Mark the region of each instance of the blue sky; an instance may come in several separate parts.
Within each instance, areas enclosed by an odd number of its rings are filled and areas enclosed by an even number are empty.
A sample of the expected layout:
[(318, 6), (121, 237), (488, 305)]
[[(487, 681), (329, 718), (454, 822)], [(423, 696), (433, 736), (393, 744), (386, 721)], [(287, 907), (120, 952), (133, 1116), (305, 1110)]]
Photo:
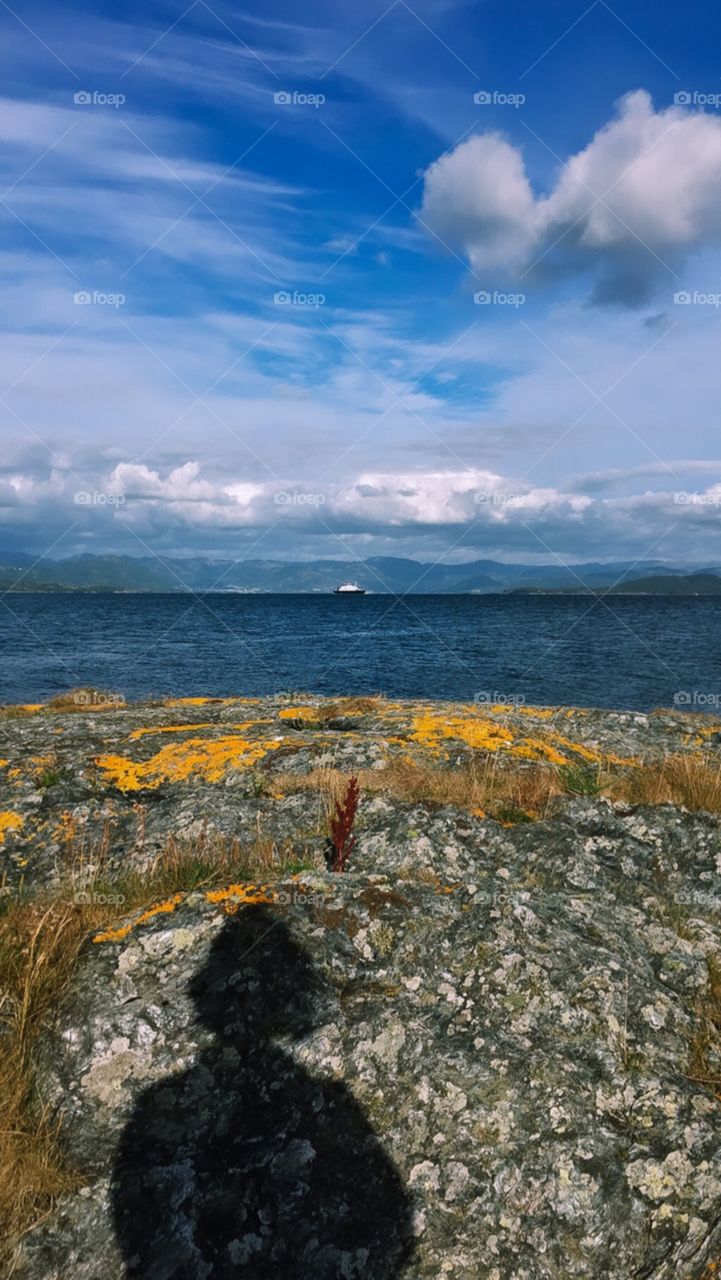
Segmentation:
[(718, 417), (721, 308), (721, 76), (718, 17), (700, 5), (472, 3), (270, 4), (255, 6), (166, 3), (1, 6), (3, 89), (0, 117), (3, 332), (0, 348), (0, 547), (60, 556), (85, 550), (295, 557), (397, 554), (461, 560), (485, 556), (530, 561), (654, 558), (688, 563), (721, 562)]

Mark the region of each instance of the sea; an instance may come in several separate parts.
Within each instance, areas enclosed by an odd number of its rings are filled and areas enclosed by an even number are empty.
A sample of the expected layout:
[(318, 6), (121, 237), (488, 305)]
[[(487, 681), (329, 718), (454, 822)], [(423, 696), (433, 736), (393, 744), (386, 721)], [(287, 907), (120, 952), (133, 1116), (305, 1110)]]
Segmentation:
[(0, 703), (40, 702), (77, 686), (90, 686), (126, 697), (259, 695), (306, 692), (336, 696), (380, 693), (392, 698), (437, 699), (519, 704), (591, 706), (645, 711), (667, 706), (716, 713), (721, 702), (721, 599), (706, 597), (595, 597), (564, 595), (457, 595), (209, 594), (203, 595), (10, 593), (0, 598)]

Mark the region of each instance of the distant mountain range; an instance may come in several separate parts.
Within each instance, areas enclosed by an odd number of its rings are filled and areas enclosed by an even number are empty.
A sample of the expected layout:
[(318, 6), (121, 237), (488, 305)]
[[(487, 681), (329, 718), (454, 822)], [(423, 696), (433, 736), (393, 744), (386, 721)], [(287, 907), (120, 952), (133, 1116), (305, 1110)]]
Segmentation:
[(614, 594), (721, 594), (721, 567), (690, 568), (687, 574), (658, 562), (587, 563), (573, 566), (508, 564), (486, 559), (464, 564), (424, 563), (401, 557), (375, 557), (362, 561), (319, 560), (300, 562), (265, 560), (224, 561), (206, 557), (168, 558), (85, 554), (61, 560), (37, 559), (25, 552), (0, 557), (0, 591), (26, 592), (30, 591), (153, 592), (252, 592), (293, 593), (328, 592), (344, 581), (356, 581), (369, 592), (397, 594), (540, 592), (567, 592), (610, 591)]

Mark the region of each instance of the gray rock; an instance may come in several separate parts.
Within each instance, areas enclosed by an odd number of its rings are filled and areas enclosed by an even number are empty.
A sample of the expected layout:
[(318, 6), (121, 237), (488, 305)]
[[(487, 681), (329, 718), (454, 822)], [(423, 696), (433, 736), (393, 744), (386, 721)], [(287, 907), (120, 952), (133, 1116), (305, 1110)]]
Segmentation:
[(89, 1185), (24, 1240), (16, 1274), (29, 1280), (62, 1274), (70, 1262), (74, 1277), (318, 1276), (437, 1277), (550, 1280), (552, 1276), (694, 1278), (721, 1249), (721, 1143), (716, 1099), (686, 1075), (694, 998), (707, 981), (706, 956), (719, 931), (683, 939), (663, 920), (673, 887), (703, 882), (709, 895), (721, 895), (716, 824), (667, 809), (627, 815), (599, 802), (574, 801), (550, 823), (501, 831), (452, 811), (377, 815), (380, 829), (363, 837), (356, 871), (342, 877), (320, 874), (274, 886), (271, 904), (216, 903), (198, 892), (115, 940), (89, 943), (52, 1037), (45, 1042), (40, 1078), (43, 1097), (62, 1114), (67, 1150)]
[[(721, 1127), (713, 1089), (689, 1077), (689, 1048), (710, 959), (721, 949), (721, 830), (717, 819), (664, 806), (633, 809), (598, 799), (566, 799), (546, 821), (507, 828), (456, 809), (403, 804), (377, 794), (362, 798), (350, 872), (338, 877), (320, 869), (260, 886), (194, 892), (88, 940), (70, 988), (40, 1047), (37, 1078), (41, 1099), (61, 1120), (64, 1147), (85, 1183), (17, 1244), (15, 1280), (199, 1280), (241, 1276), (248, 1280), (391, 1280), (560, 1280), (699, 1280), (721, 1254)], [(134, 792), (98, 784), (92, 769), (54, 800), (44, 791), (39, 803), (51, 828), (61, 804), (85, 809), (90, 827), (111, 806), (116, 858), (142, 859), (172, 831), (206, 820), (231, 834), (253, 830), (261, 813), (286, 835), (310, 823), (314, 797), (257, 795), (248, 773), (230, 766), (217, 777), (171, 778), (142, 794), (144, 841), (138, 850)], [(365, 730), (295, 729), (295, 748), (269, 749), (261, 768), (306, 770), (327, 752), (326, 733), (339, 735), (344, 766), (417, 747), (417, 720), (399, 703), (392, 722), (371, 718)], [(682, 718), (588, 714), (583, 731), (569, 718), (561, 736), (624, 755), (694, 747), (695, 735)], [(79, 759), (116, 753), (136, 764), (154, 758), (146, 735), (131, 739), (140, 711), (61, 718)], [(30, 786), (7, 784), (27, 826), (9, 836), (8, 854), (36, 859), (38, 881), (57, 875)], [(196, 708), (222, 737), (237, 705)], [(255, 710), (261, 736), (279, 732), (268, 702)], [(162, 707), (142, 714), (167, 733), (174, 713)], [(460, 727), (445, 749), (455, 758), (469, 749)], [(515, 733), (529, 734), (528, 719), (518, 714)], [(16, 733), (41, 734), (31, 718)]]

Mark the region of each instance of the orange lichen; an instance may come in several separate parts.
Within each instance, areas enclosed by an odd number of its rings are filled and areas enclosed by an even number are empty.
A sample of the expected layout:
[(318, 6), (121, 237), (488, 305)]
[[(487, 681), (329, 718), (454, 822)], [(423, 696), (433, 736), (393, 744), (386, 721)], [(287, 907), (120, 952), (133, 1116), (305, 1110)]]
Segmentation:
[(412, 717), (412, 732), (409, 738), (434, 752), (440, 752), (445, 741), (449, 739), (461, 740), (473, 748), (494, 751), (507, 746), (513, 741), (513, 734), (511, 730), (478, 715), (444, 715), (431, 712), (426, 712)]
[(318, 717), (318, 708), (306, 706), (282, 708), (278, 713), (280, 719), (315, 721)]
[(251, 705), (259, 705), (263, 700), (256, 697), (246, 697), (240, 698), (230, 697), (197, 696), (195, 697), (187, 697), (173, 698), (164, 700), (163, 705), (167, 707), (200, 706), (208, 704), (226, 705), (236, 703)]
[(110, 929), (93, 936), (93, 943), (122, 941), (133, 929), (158, 915), (173, 912), (185, 895), (179, 892), (175, 894), (170, 898), (147, 909), (134, 919), (115, 929)]
[(430, 712), (426, 712), (413, 717), (411, 739), (435, 753), (441, 753), (447, 740), (460, 740), (473, 749), (494, 752), (502, 750), (522, 759), (546, 761), (557, 764), (567, 763), (567, 757), (559, 753), (550, 742), (543, 739), (525, 736), (516, 738), (511, 728), (496, 722), (483, 713), (474, 713), (469, 710), (466, 714), (446, 715)]
[[(179, 783), (196, 776), (208, 782), (217, 782), (223, 779), (230, 768), (253, 765), (278, 743), (274, 741), (263, 743), (252, 743), (238, 733), (211, 739), (191, 737), (182, 743), (167, 745), (147, 761), (134, 761), (121, 755), (108, 755), (97, 757), (94, 761), (104, 772), (110, 782), (123, 792), (157, 788), (165, 782)], [(248, 730), (252, 726), (250, 722), (235, 726), (242, 731)]]
[(164, 703), (165, 706), (174, 707), (204, 705), (208, 703), (220, 700), (205, 696), (206, 697), (189, 697), (168, 699)]
[(596, 764), (601, 762), (602, 756), (599, 752), (595, 750), (573, 741), (556, 732), (551, 732), (549, 735), (553, 741), (566, 749), (574, 752), (579, 755), (588, 762)]
[(70, 811), (65, 810), (61, 812), (57, 827), (57, 835), (60, 840), (67, 843), (71, 843), (76, 835), (77, 829), (77, 822)]
[(0, 767), (5, 767), (9, 764), (9, 760), (7, 759), (2, 758), (1, 760), (0, 758)]
[(642, 761), (637, 757), (623, 757), (619, 756), (614, 753), (605, 753), (604, 760), (606, 764), (628, 767), (641, 767)]
[(235, 914), (242, 905), (272, 904), (276, 900), (274, 892), (269, 885), (265, 885), (249, 882), (232, 884), (224, 888), (205, 892), (207, 901), (212, 904), (222, 904), (224, 911), (228, 914)]
[(193, 724), (174, 725), (166, 726), (157, 726), (137, 729), (132, 731), (129, 736), (130, 741), (137, 740), (144, 736), (162, 733), (192, 732), (197, 730), (216, 727), (215, 722), (200, 722)]
[(6, 833), (18, 830), (24, 825), (24, 819), (21, 815), (11, 811), (0, 811), (0, 846), (4, 841)]
[(53, 764), (54, 756), (47, 754), (30, 757), (30, 763), (33, 767), (32, 771), (35, 776), (40, 778), (47, 768)]
[(512, 754), (519, 758), (534, 761), (546, 761), (553, 764), (560, 765), (567, 763), (567, 757), (560, 753), (549, 743), (542, 739), (525, 737), (510, 748)]

